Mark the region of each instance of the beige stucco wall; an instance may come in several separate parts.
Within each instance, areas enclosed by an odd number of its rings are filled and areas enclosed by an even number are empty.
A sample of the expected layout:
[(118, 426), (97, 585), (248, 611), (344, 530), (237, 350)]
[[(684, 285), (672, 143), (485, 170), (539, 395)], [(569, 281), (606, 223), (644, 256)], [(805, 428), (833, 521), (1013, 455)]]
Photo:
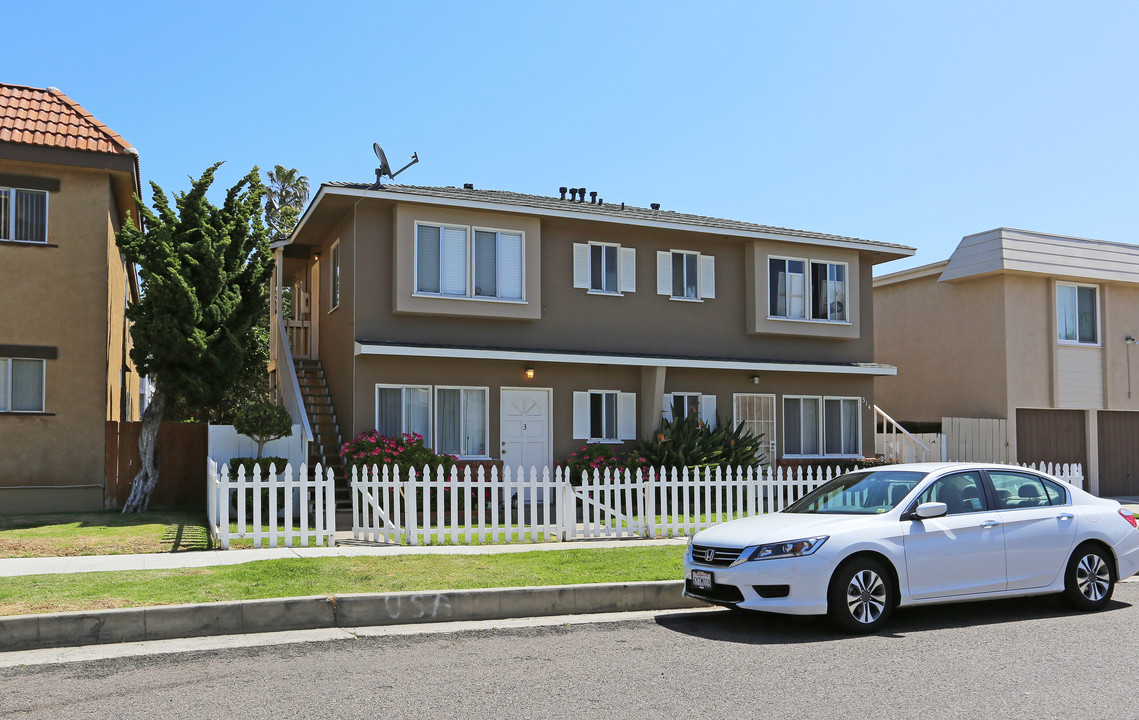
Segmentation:
[(943, 417), (1001, 418), (1007, 416), (1005, 283), (1001, 277), (980, 278), (958, 283), (939, 282), (937, 274), (874, 288), (875, 360), (897, 366), (898, 376), (877, 378), (874, 385), (878, 405), (895, 419), (909, 421), (939, 421)]
[[(861, 263), (857, 251), (836, 248), (757, 241), (748, 244), (745, 248), (747, 329), (749, 333), (854, 339), (859, 338), (861, 329)], [(822, 322), (810, 320), (792, 320), (769, 317), (770, 291), (769, 258), (799, 259), (805, 262), (809, 278), (811, 260), (846, 264), (848, 297), (846, 322)], [(811, 298), (806, 297), (806, 313), (810, 316)]]
[[(1131, 285), (1112, 284), (1101, 288), (1101, 296), (1104, 300), (1103, 337), (1105, 372), (1105, 408), (1117, 410), (1139, 410), (1139, 345), (1129, 345), (1124, 341), (1128, 335), (1139, 340), (1139, 287)], [(1130, 397), (1128, 397), (1128, 378), (1130, 374)]]
[(0, 487), (29, 486), (73, 486), (86, 501), (98, 495), (97, 507), (102, 508), (102, 492), (91, 492), (91, 487), (104, 485), (105, 420), (116, 415), (112, 410), (118, 403), (119, 371), (122, 365), (122, 317), (120, 309), (109, 322), (109, 309), (125, 296), (125, 271), (119, 266), (112, 272), (114, 208), (109, 172), (8, 161), (0, 161), (0, 172), (60, 179), (60, 191), (48, 193), (48, 247), (0, 242), (0, 302), (8, 311), (0, 314), (0, 343), (58, 347), (58, 358), (46, 362), (45, 414), (0, 414), (0, 447), (4, 448), (4, 462), (0, 464)]
[(1006, 417), (1015, 422), (1015, 409), (1019, 407), (1034, 408), (1055, 407), (1053, 396), (1053, 373), (1055, 342), (1053, 284), (1049, 278), (1039, 276), (1004, 274), (988, 280), (963, 280), (959, 284), (963, 291), (971, 291), (974, 284), (981, 282), (1000, 282), (1004, 290), (1004, 320), (1005, 336), (1003, 352), (1007, 358), (1007, 414), (999, 416), (963, 416), (968, 417)]

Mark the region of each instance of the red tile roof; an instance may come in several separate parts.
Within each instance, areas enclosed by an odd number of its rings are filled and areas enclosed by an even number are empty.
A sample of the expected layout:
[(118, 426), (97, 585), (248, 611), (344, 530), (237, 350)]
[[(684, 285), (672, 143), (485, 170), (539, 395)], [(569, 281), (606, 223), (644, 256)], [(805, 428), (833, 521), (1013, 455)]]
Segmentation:
[(40, 146), (119, 154), (136, 154), (132, 146), (111, 129), (99, 121), (77, 103), (56, 88), (43, 89), (0, 83), (0, 141)]

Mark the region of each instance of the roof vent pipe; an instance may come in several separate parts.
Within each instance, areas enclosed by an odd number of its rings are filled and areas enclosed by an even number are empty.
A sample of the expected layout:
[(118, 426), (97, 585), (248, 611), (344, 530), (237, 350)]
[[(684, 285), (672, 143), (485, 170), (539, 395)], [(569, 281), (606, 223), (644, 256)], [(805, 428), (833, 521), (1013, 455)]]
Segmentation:
[(587, 191), (585, 187), (581, 187), (579, 190), (579, 196), (578, 201), (579, 203), (584, 202), (585, 197)]
[(569, 188), (570, 198), (570, 202), (576, 202), (576, 196), (579, 188)]
[(467, 190), (472, 190), (475, 188), (474, 187), (473, 183), (465, 183), (463, 187)]
[(568, 188), (565, 186), (561, 186), (559, 189), (560, 195), (560, 199), (564, 201), (566, 199), (566, 195)]
[(592, 191), (591, 193), (590, 191), (591, 204), (596, 204), (598, 192), (596, 191)]
[(651, 207), (652, 210), (659, 210), (660, 208), (660, 203), (651, 203), (650, 207)]

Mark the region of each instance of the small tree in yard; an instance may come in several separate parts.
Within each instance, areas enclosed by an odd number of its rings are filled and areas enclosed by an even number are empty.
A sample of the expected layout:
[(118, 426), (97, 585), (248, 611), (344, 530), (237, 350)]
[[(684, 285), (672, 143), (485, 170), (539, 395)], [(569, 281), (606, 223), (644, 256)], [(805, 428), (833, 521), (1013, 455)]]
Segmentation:
[(264, 445), (274, 440), (289, 436), (292, 429), (291, 417), (285, 408), (267, 403), (259, 403), (245, 407), (239, 411), (234, 421), (234, 428), (240, 434), (249, 437), (257, 443), (257, 452), (256, 459), (260, 460), (262, 456)]
[(136, 198), (146, 229), (140, 230), (128, 219), (115, 238), (127, 261), (137, 264), (144, 291), (140, 302), (127, 309), (133, 343), (131, 356), (140, 373), (153, 381), (155, 390), (143, 416), (139, 443), (142, 466), (135, 478), (123, 512), (144, 512), (160, 477), (155, 443), (168, 398), (181, 398), (189, 408), (202, 408), (216, 403), (229, 392), (244, 362), (248, 332), (268, 310), (268, 282), (274, 266), (262, 217), (261, 203), (264, 190), (256, 167), (227, 193), (223, 206), (217, 208), (205, 198), (220, 162), (205, 171), (188, 192), (177, 194), (173, 209), (161, 188), (152, 182), (154, 212)]

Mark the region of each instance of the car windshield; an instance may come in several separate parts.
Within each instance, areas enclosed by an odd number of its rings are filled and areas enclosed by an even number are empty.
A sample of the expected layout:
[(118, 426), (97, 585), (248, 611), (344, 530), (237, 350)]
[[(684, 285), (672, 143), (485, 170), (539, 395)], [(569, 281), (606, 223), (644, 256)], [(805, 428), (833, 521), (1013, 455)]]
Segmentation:
[(843, 475), (817, 488), (785, 509), (784, 513), (821, 514), (879, 514), (891, 510), (925, 477), (925, 473), (912, 471), (868, 470)]

